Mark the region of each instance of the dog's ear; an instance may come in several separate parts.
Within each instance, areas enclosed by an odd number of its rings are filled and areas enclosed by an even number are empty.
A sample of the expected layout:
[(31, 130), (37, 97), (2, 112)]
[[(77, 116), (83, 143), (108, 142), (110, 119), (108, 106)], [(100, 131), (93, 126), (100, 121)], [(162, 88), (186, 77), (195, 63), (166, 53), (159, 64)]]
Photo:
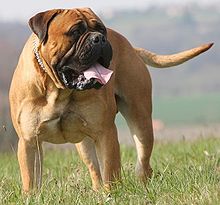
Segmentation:
[(29, 25), (32, 30), (38, 37), (42, 43), (45, 43), (47, 39), (47, 34), (48, 28), (50, 23), (57, 14), (60, 13), (61, 10), (55, 9), (57, 10), (51, 10), (43, 12), (41, 12), (32, 17), (29, 21)]

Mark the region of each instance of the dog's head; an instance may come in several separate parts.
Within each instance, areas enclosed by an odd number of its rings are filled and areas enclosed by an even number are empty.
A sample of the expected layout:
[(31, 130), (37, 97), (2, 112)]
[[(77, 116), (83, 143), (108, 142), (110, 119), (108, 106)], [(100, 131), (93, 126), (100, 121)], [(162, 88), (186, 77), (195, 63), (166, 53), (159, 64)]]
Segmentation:
[(42, 56), (46, 62), (65, 87), (70, 88), (78, 88), (80, 82), (80, 90), (98, 87), (103, 84), (99, 77), (95, 78), (85, 77), (90, 75), (88, 73), (84, 75), (84, 72), (90, 70), (95, 76), (94, 72), (103, 72), (101, 70), (109, 67), (112, 56), (112, 49), (107, 37), (107, 29), (99, 18), (88, 8), (80, 9), (63, 10), (59, 9), (42, 12), (34, 16), (29, 20), (29, 24), (32, 30), (38, 37), (41, 44), (41, 49), (40, 51)]

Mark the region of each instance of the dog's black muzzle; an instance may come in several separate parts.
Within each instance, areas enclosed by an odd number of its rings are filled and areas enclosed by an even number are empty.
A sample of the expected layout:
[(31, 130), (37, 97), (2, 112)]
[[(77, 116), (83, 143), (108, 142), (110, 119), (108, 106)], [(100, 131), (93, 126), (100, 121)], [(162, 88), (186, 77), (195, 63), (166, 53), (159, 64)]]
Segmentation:
[(110, 64), (110, 62), (112, 58), (112, 48), (109, 42), (107, 41), (106, 36), (98, 32), (91, 32), (89, 36), (88, 36), (80, 50), (79, 59), (80, 64), (82, 65), (81, 68), (82, 69), (83, 67), (87, 68), (94, 64), (98, 62), (99, 63), (105, 67), (108, 68)]
[(67, 88), (72, 89), (82, 90), (94, 88), (100, 88), (102, 85), (94, 79), (87, 80), (83, 75), (83, 72), (95, 64), (98, 63), (107, 68), (109, 67), (112, 59), (112, 48), (110, 44), (105, 35), (99, 32), (91, 32), (86, 34), (86, 37), (84, 37), (84, 42), (80, 43), (80, 47), (76, 49), (76, 53), (71, 54), (66, 62), (58, 71), (58, 75), (61, 80)]

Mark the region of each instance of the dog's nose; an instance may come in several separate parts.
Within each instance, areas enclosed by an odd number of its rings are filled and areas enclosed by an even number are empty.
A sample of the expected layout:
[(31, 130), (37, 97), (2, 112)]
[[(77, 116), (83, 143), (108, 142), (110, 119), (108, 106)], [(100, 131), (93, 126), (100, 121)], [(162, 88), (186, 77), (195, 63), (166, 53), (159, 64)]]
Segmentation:
[(94, 45), (95, 44), (105, 44), (106, 42), (106, 38), (103, 34), (97, 33), (95, 35), (94, 33), (91, 39)]

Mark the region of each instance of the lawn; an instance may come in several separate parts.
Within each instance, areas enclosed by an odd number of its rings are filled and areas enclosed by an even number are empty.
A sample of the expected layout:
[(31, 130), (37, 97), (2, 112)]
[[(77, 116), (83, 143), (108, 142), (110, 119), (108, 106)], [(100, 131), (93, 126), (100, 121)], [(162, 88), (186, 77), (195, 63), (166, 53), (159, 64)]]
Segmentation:
[(121, 152), (122, 154), (122, 172), (123, 184), (116, 184), (110, 195), (102, 190), (98, 193), (91, 191), (91, 182), (87, 171), (85, 167), (74, 150), (46, 150), (44, 161), (43, 186), (40, 192), (29, 196), (22, 196), (18, 166), (15, 154), (0, 154), (0, 204), (78, 204), (84, 205), (89, 204), (120, 204), (118, 205), (139, 204), (196, 204), (200, 205), (204, 204), (219, 204), (220, 200), (220, 140), (216, 138), (211, 138), (207, 139), (201, 139), (191, 142), (182, 141), (173, 143), (164, 143), (160, 142), (156, 143), (154, 149), (152, 157), (152, 164), (154, 172), (153, 176), (149, 181), (147, 186), (137, 181), (134, 174), (135, 156), (135, 148), (122, 146)]

